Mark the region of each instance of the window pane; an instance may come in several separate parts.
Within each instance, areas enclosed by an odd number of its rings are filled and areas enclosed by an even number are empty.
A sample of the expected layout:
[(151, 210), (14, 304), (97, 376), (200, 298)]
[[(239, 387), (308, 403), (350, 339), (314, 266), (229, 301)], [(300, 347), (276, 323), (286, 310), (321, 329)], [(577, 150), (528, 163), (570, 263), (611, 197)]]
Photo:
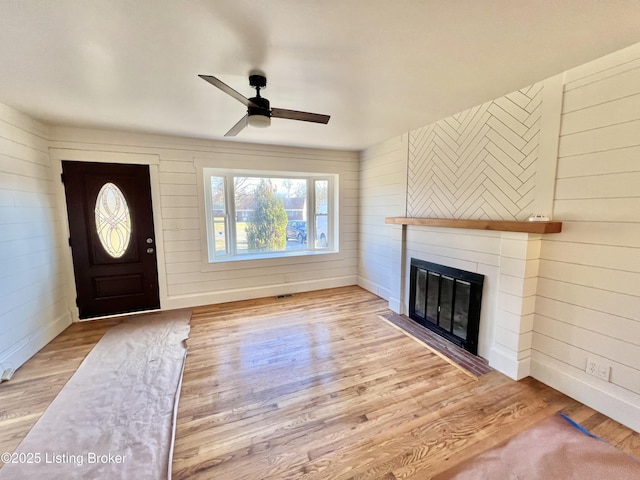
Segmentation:
[(96, 229), (100, 242), (107, 253), (114, 258), (119, 258), (123, 256), (129, 245), (131, 237), (131, 231), (132, 227), (128, 204), (121, 190), (114, 183), (106, 183), (100, 190), (97, 197), (95, 207), (95, 217)]
[(288, 221), (286, 229), (286, 251), (293, 251), (308, 250), (307, 235), (307, 180), (299, 178), (289, 178), (283, 179), (279, 190), (287, 216)]
[(210, 176), (212, 214), (214, 242), (214, 251), (216, 255), (224, 255), (229, 253), (227, 247), (226, 217), (225, 178), (221, 176)]
[(315, 221), (315, 228), (316, 236), (315, 247), (325, 249), (323, 248), (328, 248), (328, 232), (327, 228), (328, 224), (328, 219), (327, 215), (317, 215)]
[(328, 180), (318, 180), (314, 181), (315, 189), (315, 248), (327, 248), (328, 246), (329, 235), (328, 228)]
[(212, 206), (213, 212), (213, 217), (223, 217), (226, 215), (225, 198), (224, 181), (224, 177), (216, 177), (212, 176), (211, 179)]
[(328, 180), (315, 180), (315, 214), (328, 214)]
[(226, 227), (224, 217), (214, 217), (214, 222), (215, 250), (216, 254), (224, 254), (228, 253), (227, 250)]
[(236, 230), (236, 248), (238, 254), (249, 253), (286, 251), (288, 242), (287, 226), (290, 220), (287, 211), (292, 216), (304, 216), (304, 205), (306, 201), (306, 191), (306, 181), (297, 179), (246, 177), (234, 177), (236, 216), (235, 220)]

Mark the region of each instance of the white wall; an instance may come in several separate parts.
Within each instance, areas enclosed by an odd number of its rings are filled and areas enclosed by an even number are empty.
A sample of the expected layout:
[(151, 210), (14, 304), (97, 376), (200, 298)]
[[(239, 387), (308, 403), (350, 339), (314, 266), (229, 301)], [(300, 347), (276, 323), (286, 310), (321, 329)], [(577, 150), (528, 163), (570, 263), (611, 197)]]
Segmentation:
[(48, 151), (48, 127), (0, 103), (0, 362), (0, 376), (5, 370), (17, 368), (71, 323), (67, 301), (65, 266), (55, 191), (56, 187)]
[(385, 217), (406, 216), (407, 150), (407, 135), (384, 142), (360, 153), (360, 193), (358, 285), (389, 301), (391, 284), (393, 280), (392, 269), (392, 252), (389, 248), (395, 227), (384, 223)]
[[(119, 155), (148, 155), (159, 158), (157, 185), (152, 177), (152, 189), (159, 192), (158, 214), (155, 222), (161, 286), (161, 305), (163, 309), (184, 307), (253, 298), (347, 285), (357, 284), (358, 196), (358, 154), (351, 152), (258, 145), (128, 133), (123, 132), (51, 127), (51, 145), (60, 159), (70, 155), (75, 159), (104, 158), (107, 151), (111, 161)], [(198, 195), (204, 188), (198, 180), (197, 164), (216, 167), (246, 169), (286, 170), (339, 174), (340, 252), (333, 254), (210, 264), (206, 261), (206, 246), (203, 242), (203, 214)]]
[[(640, 432), (640, 229), (640, 43), (542, 82), (544, 95), (531, 97), (539, 105), (540, 117), (531, 109), (528, 120), (521, 111), (522, 125), (504, 114), (523, 90), (409, 133), (407, 215), (457, 218), (524, 219), (529, 212), (549, 214), (563, 223), (563, 232), (529, 239), (518, 260), (525, 277), (516, 281), (509, 269), (509, 249), (488, 233), (408, 226), (400, 241), (394, 238), (377, 246), (378, 258), (393, 258), (399, 244), (406, 246), (400, 275), (406, 275), (411, 255), (488, 275), (489, 295), (498, 299), (498, 305), (483, 303), (483, 322), (488, 314), (496, 325), (481, 333), (481, 339), (508, 353), (517, 364), (515, 379), (526, 373)], [(610, 382), (584, 372), (588, 358), (611, 368)], [(520, 325), (514, 330), (509, 323), (509, 297), (514, 295), (519, 298)], [(531, 157), (535, 128), (525, 131), (525, 125), (540, 120), (537, 158)], [(361, 195), (361, 211), (375, 211), (375, 198)], [(366, 156), (376, 149), (371, 147), (363, 157), (361, 179), (374, 171)], [(501, 149), (510, 150), (501, 166), (495, 160)], [(526, 168), (537, 163), (533, 185)], [(360, 254), (361, 262), (373, 261), (373, 257)], [(360, 265), (360, 272), (368, 271), (366, 266)], [(480, 150), (474, 150), (472, 137)]]
[[(533, 341), (533, 376), (618, 420), (640, 432), (640, 44), (566, 73), (554, 211), (555, 218), (563, 221), (563, 233), (544, 237), (542, 243)], [(611, 368), (610, 382), (585, 374), (587, 357)]]

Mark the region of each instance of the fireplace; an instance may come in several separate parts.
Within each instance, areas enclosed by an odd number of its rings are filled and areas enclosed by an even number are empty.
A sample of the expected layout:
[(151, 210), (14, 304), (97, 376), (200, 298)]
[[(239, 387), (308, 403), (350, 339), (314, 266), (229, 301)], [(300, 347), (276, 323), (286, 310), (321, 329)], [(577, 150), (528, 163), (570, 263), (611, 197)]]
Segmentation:
[(478, 351), (478, 340), (481, 303), (484, 275), (412, 258), (410, 269), (409, 318), (426, 327), (466, 350), (476, 355)]

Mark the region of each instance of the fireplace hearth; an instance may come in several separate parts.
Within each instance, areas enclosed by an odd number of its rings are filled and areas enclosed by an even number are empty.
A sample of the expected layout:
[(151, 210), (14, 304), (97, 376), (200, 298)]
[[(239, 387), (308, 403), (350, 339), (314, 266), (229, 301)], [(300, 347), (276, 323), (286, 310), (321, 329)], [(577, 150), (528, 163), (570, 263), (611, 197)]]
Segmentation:
[(410, 279), (409, 317), (413, 320), (477, 356), (480, 313), (484, 275), (470, 272), (413, 258), (411, 262)]

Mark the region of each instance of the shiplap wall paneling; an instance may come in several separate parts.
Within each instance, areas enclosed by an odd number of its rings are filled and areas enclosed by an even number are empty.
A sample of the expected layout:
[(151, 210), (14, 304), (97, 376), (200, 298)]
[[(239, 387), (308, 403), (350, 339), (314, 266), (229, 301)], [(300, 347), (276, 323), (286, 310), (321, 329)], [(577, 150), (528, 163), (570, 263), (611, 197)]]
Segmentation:
[(173, 158), (167, 154), (167, 158), (162, 158), (159, 167), (160, 190), (164, 247), (165, 256), (166, 278), (159, 280), (165, 282), (167, 290), (169, 296), (174, 294), (170, 281), (177, 276), (200, 270), (202, 255), (200, 228), (200, 219), (197, 190), (197, 177), (192, 158)]
[[(57, 148), (112, 152), (132, 152), (138, 154), (153, 154), (159, 157), (159, 181), (161, 221), (164, 256), (158, 260), (164, 262), (166, 276), (160, 279), (166, 286), (166, 298), (162, 299), (162, 308), (176, 308), (346, 285), (357, 283), (357, 264), (359, 199), (358, 154), (352, 152), (220, 142), (185, 138), (60, 127), (54, 127), (52, 131), (52, 145)], [(204, 260), (207, 246), (202, 243), (203, 210), (199, 200), (203, 187), (198, 180), (197, 164), (204, 162), (213, 167), (278, 171), (301, 171), (339, 174), (340, 254), (208, 264)]]
[(361, 152), (359, 180), (360, 185), (359, 246), (358, 279), (359, 285), (388, 300), (390, 296), (390, 283), (394, 277), (392, 270), (393, 261), (392, 256), (393, 227), (384, 223), (385, 216), (404, 216), (406, 212), (406, 182), (407, 140), (405, 135), (380, 144)]
[[(640, 45), (566, 73), (554, 210), (555, 217), (563, 220), (563, 233), (543, 239), (533, 344), (533, 375), (565, 392), (570, 392), (580, 400), (636, 429), (640, 428), (640, 293), (640, 130)], [(585, 373), (587, 357), (611, 367), (611, 376), (608, 382)]]
[[(325, 156), (300, 149), (295, 164), (287, 157), (279, 157), (267, 149), (261, 154), (244, 155), (241, 151), (232, 156), (199, 156), (196, 161), (196, 168), (203, 165), (244, 170), (256, 169), (301, 171), (335, 173), (339, 175), (338, 186), (339, 190), (340, 254), (253, 261), (229, 262), (206, 266), (199, 265), (197, 270), (168, 276), (170, 296), (180, 298), (198, 293), (209, 299), (212, 293), (218, 292), (218, 298), (230, 299), (241, 293), (253, 297), (330, 287), (356, 283), (357, 261), (358, 171), (357, 155), (348, 153), (338, 154), (334, 152)], [(202, 186), (194, 185), (194, 191)]]
[(6, 369), (17, 368), (65, 328), (71, 320), (67, 302), (67, 289), (61, 243), (54, 182), (48, 152), (47, 127), (8, 107), (0, 104), (0, 262), (3, 266), (0, 270), (0, 376)]

